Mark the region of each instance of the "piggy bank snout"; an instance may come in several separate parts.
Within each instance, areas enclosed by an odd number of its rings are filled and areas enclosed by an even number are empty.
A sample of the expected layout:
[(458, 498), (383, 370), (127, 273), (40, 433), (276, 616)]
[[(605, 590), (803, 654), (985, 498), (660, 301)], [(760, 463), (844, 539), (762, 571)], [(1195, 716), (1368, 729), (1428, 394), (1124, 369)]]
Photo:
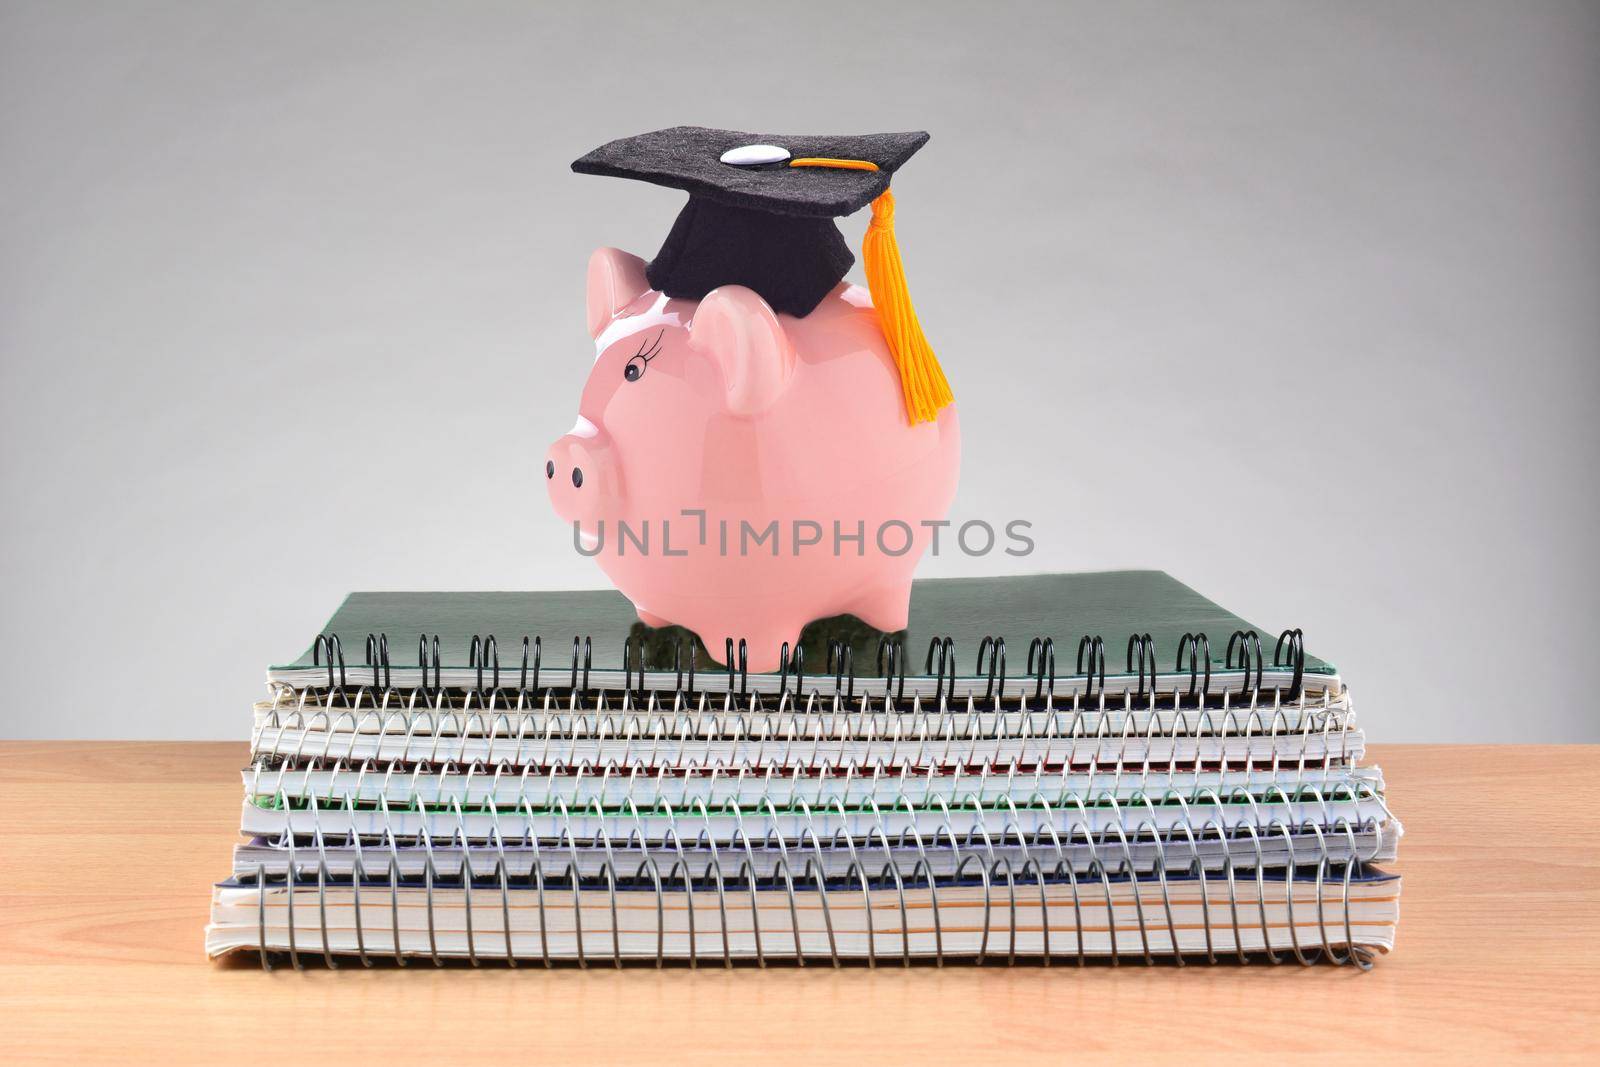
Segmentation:
[(546, 478), (552, 481), (560, 474), (569, 478), (574, 488), (582, 488), (584, 476), (583, 465), (585, 458), (578, 449), (563, 449), (557, 448), (552, 450), (550, 457), (546, 460)]
[(570, 520), (588, 517), (594, 514), (606, 477), (603, 467), (602, 452), (593, 442), (568, 434), (557, 440), (548, 451), (545, 466), (548, 492), (556, 511), (563, 519)]

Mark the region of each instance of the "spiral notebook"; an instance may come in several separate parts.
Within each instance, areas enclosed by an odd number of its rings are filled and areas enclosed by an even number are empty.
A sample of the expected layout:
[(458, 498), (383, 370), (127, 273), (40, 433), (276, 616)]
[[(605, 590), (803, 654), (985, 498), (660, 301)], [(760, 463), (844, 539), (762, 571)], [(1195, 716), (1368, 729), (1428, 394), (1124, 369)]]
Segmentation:
[(214, 889), (208, 952), (254, 951), (262, 963), (392, 959), (687, 963), (1112, 959), (1325, 961), (1366, 966), (1394, 944), (1400, 881), (1377, 866), (1395, 860), (1400, 836), (1379, 769), (1360, 766), (1366, 743), (1337, 670), (1307, 652), (1300, 630), (1262, 631), (1159, 571), (919, 581), (906, 631), (880, 634), (845, 616), (812, 624), (771, 675), (746, 672), (738, 643), (707, 650), (684, 630), (645, 628), (617, 593), (352, 593), (300, 657), (269, 669), (269, 698), (257, 704), (232, 876)]
[[(530, 635), (540, 642), (539, 670), (575, 667), (604, 672), (604, 680), (642, 662), (624, 663), (624, 652), (643, 652), (643, 666), (665, 670), (687, 663), (686, 646), (693, 642), (700, 665), (737, 666), (737, 647), (707, 650), (683, 630), (644, 627), (626, 598), (614, 590), (539, 592), (380, 592), (351, 594), (299, 658), (270, 668), (269, 680), (295, 685), (339, 669), (344, 684), (419, 684), (424, 664), (437, 685), (478, 685), (480, 670), (473, 642), (500, 663), (503, 683), (512, 669), (523, 671), (520, 637)], [(891, 636), (904, 651), (920, 651), (937, 638), (970, 655), (988, 640), (1008, 640), (1014, 658), (1034, 636), (1051, 635), (1056, 646), (1082, 635), (1147, 635), (1157, 648), (1176, 649), (1185, 634), (1225, 635), (1263, 632), (1161, 571), (1123, 571), (1014, 577), (921, 580), (914, 584), (908, 629)], [(799, 640), (813, 674), (823, 667), (830, 645), (843, 645), (853, 671), (863, 674), (882, 674), (884, 635), (845, 615), (810, 625)], [(388, 673), (380, 680), (373, 674), (374, 649), (365, 647), (372, 634), (386, 637)], [(1304, 672), (1334, 676), (1334, 667), (1299, 650)], [(578, 650), (570, 660), (562, 645), (568, 640)], [(997, 651), (996, 669), (1006, 656), (1003, 644)], [(405, 650), (397, 642), (402, 634), (412, 641)], [(540, 673), (540, 685), (560, 680)], [(1012, 658), (1011, 672), (1023, 665)]]

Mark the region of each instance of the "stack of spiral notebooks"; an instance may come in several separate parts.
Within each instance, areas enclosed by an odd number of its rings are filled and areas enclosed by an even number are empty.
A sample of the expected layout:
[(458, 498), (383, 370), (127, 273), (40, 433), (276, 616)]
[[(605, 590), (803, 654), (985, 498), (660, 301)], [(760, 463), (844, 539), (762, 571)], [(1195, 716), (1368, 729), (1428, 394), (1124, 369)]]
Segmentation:
[(918, 581), (906, 631), (879, 634), (847, 616), (811, 624), (773, 675), (742, 670), (748, 648), (705, 649), (686, 630), (645, 628), (617, 592), (352, 594), (299, 660), (268, 670), (269, 698), (257, 704), (232, 876), (214, 886), (206, 946), (211, 956), (250, 951), (264, 966), (427, 961), (553, 965), (985, 962), (1333, 963), (1366, 967), (1394, 945), (1401, 879), (1385, 870), (1401, 836), (1338, 672), (1306, 651), (1301, 631), (1262, 632), (1159, 571)]

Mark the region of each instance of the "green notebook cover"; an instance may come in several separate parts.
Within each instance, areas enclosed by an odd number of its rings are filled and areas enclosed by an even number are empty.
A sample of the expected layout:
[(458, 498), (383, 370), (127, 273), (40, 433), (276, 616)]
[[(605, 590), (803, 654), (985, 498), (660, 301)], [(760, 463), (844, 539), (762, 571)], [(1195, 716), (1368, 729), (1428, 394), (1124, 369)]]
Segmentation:
[[(1058, 677), (1073, 674), (1080, 638), (1087, 635), (1103, 637), (1107, 675), (1123, 674), (1129, 634), (1150, 634), (1160, 672), (1173, 672), (1184, 633), (1208, 635), (1213, 671), (1222, 671), (1228, 640), (1235, 631), (1255, 630), (1261, 637), (1264, 661), (1270, 669), (1278, 631), (1250, 624), (1160, 570), (919, 580), (914, 583), (908, 628), (895, 636), (907, 651), (906, 674), (921, 673), (931, 639), (952, 638), (958, 675), (976, 674), (978, 652), (985, 636), (1005, 639), (1008, 678), (1023, 675), (1029, 644), (1036, 636), (1054, 639)], [(646, 667), (673, 670), (673, 648), (690, 638), (679, 628), (652, 630), (639, 622), (629, 601), (615, 590), (534, 592), (357, 592), (349, 595), (320, 633), (338, 636), (348, 665), (363, 664), (368, 634), (386, 634), (392, 669), (416, 669), (419, 635), (437, 636), (442, 669), (468, 668), (472, 637), (495, 635), (504, 681), (516, 681), (524, 635), (541, 638), (545, 672), (569, 668), (574, 637), (590, 639), (594, 670), (621, 670), (625, 641), (644, 649)], [(807, 675), (824, 674), (830, 640), (848, 640), (856, 676), (874, 676), (880, 633), (845, 615), (809, 625), (802, 637)], [(274, 676), (313, 668), (314, 648), (308, 648), (296, 661), (272, 668)], [(1333, 665), (1307, 653), (1304, 670), (1309, 674), (1335, 675)], [(698, 662), (704, 670), (722, 661), (724, 649), (700, 649)]]

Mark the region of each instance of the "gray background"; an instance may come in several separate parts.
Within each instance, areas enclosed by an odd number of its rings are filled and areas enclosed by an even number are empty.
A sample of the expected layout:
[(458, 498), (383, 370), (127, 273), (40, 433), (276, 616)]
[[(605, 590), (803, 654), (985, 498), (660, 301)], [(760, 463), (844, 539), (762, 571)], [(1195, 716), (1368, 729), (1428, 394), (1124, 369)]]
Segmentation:
[(569, 174), (569, 161), (605, 139), (681, 123), (799, 132), (929, 128), (935, 139), (897, 180), (901, 241), (919, 310), (960, 398), (967, 447), (957, 518), (1031, 518), (1039, 547), (1032, 559), (926, 560), (925, 575), (1159, 566), (1266, 626), (1300, 625), (1343, 670), (1377, 740), (1598, 740), (1582, 679), (1600, 641), (1595, 463), (1600, 457), (1600, 19), (1593, 5), (1428, 3), (1074, 6), (822, 4), (651, 5), (23, 3), (0, 1), (0, 551), (0, 644), (10, 672), (55, 673), (61, 684), (7, 683), (0, 734), (16, 737), (243, 737), (265, 664), (297, 653), (347, 589), (579, 587), (604, 584), (548, 509), (540, 469), (546, 443), (570, 425), (591, 349), (583, 328), (583, 263), (598, 243), (653, 253), (682, 198), (670, 191)]

